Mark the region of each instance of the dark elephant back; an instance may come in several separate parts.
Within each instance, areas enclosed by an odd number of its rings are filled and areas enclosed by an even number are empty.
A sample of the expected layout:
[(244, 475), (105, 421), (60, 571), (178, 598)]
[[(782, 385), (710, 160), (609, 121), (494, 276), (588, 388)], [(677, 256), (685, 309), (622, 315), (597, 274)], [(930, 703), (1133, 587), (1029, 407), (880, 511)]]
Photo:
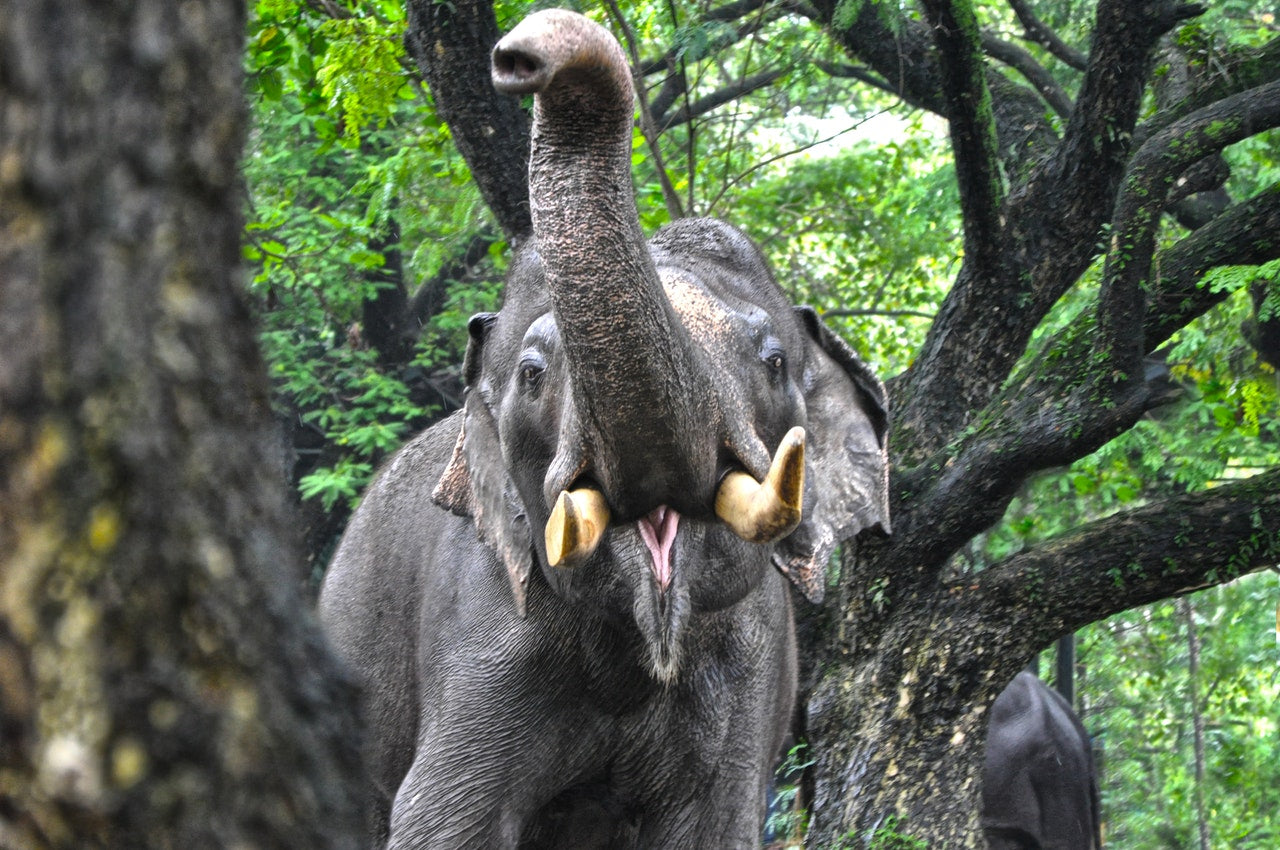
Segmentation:
[(1100, 846), (1100, 803), (1091, 744), (1086, 730), (1066, 700), (1029, 672), (1022, 671), (992, 704), (983, 776), (982, 823), (991, 850), (1098, 850)]

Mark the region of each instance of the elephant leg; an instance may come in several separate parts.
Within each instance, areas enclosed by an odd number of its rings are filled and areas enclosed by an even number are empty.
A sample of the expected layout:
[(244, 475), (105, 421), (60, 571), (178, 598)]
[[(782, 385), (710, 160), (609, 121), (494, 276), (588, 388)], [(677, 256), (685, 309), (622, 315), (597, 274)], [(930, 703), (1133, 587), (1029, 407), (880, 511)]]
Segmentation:
[(764, 797), (757, 781), (737, 782), (722, 778), (718, 787), (702, 786), (700, 793), (681, 804), (667, 803), (645, 817), (635, 846), (647, 850), (694, 850), (713, 847), (728, 850), (757, 848), (762, 844)]
[(441, 769), (437, 759), (423, 757), (421, 749), (399, 790), (391, 810), (389, 850), (514, 850), (518, 845), (522, 814), (517, 810), (518, 801), (495, 782), (480, 783), (476, 774), (463, 775), (469, 760), (461, 753), (453, 762), (457, 769)]

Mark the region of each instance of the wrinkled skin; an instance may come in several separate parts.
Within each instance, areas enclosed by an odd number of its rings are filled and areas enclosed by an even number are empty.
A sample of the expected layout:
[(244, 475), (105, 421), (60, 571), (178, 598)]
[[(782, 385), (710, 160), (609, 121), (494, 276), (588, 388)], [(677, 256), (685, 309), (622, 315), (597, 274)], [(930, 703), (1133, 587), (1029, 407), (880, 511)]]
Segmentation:
[[(816, 601), (832, 548), (866, 528), (887, 531), (884, 394), (879, 382), (812, 312), (791, 307), (754, 246), (740, 232), (714, 219), (678, 221), (643, 241), (629, 177), (632, 99), (629, 72), (613, 37), (579, 16), (556, 11), (535, 14), (497, 46), (494, 80), (508, 91), (536, 91), (530, 194), (535, 236), (513, 259), (501, 313), (471, 319), (465, 409), (412, 441), (380, 473), (354, 516), (326, 577), (319, 610), (330, 637), (365, 685), (378, 837), (394, 848), (634, 847), (638, 848), (758, 847), (767, 786), (792, 711), (795, 694), (795, 648), (787, 577)], [(804, 429), (803, 513), (762, 542), (749, 542), (721, 521), (717, 504), (722, 482), (736, 470), (765, 481), (775, 449), (796, 425)], [(591, 491), (606, 508), (599, 542), (559, 567), (549, 563), (545, 531), (561, 493)]]
[(1021, 671), (992, 705), (983, 776), (982, 827), (992, 850), (1096, 850), (1101, 846), (1099, 797), (1091, 745), (1087, 732), (1065, 699), (1032, 674)]

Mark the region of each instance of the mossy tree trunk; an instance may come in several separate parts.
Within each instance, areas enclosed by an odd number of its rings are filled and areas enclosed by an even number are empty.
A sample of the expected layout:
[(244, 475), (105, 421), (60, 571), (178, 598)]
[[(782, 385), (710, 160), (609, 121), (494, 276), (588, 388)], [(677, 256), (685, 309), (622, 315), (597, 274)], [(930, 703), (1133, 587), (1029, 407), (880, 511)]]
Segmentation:
[[(890, 382), (895, 422), (892, 438), (892, 539), (864, 541), (846, 556), (840, 588), (825, 613), (828, 628), (813, 648), (821, 670), (808, 705), (808, 737), (814, 753), (812, 847), (827, 847), (890, 830), (939, 848), (984, 848), (978, 816), (986, 710), (1012, 676), (1058, 637), (1130, 607), (1206, 587), (1280, 560), (1280, 471), (1115, 515), (970, 574), (955, 569), (951, 556), (997, 521), (1031, 474), (1079, 459), (1126, 430), (1171, 396), (1165, 373), (1143, 359), (1224, 296), (1195, 285), (1203, 270), (1223, 263), (1259, 263), (1280, 255), (1280, 193), (1276, 186), (1234, 206), (1197, 207), (1197, 230), (1158, 253), (1155, 235), (1161, 215), (1179, 215), (1190, 193), (1172, 191), (1180, 177), (1227, 145), (1280, 123), (1280, 89), (1273, 72), (1258, 85), (1250, 63), (1265, 62), (1265, 51), (1139, 125), (1139, 109), (1158, 40), (1178, 22), (1201, 11), (1193, 5), (1100, 0), (1088, 57), (1081, 57), (1082, 80), (1060, 136), (1027, 130), (1044, 119), (1001, 103), (1008, 84), (982, 57), (983, 44), (966, 1), (925, 3), (927, 21), (904, 26), (901, 42), (920, 51), (913, 72), (897, 76), (874, 33), (885, 25), (869, 3), (857, 22), (832, 33), (845, 48), (902, 85), (904, 98), (934, 107), (949, 119), (963, 209), (965, 254), (959, 273), (912, 368)], [(1099, 296), (1074, 325), (1027, 348), (1048, 311), (1101, 254), (1105, 264)], [(1098, 234), (1108, 228), (1112, 239), (1099, 250)]]
[(14, 0), (0, 16), (0, 725), (0, 846), (30, 848), (355, 847), (361, 832), (356, 794), (362, 780), (350, 691), (299, 597), (299, 566), (279, 477), (266, 383), (239, 288), (242, 4), (221, 2)]

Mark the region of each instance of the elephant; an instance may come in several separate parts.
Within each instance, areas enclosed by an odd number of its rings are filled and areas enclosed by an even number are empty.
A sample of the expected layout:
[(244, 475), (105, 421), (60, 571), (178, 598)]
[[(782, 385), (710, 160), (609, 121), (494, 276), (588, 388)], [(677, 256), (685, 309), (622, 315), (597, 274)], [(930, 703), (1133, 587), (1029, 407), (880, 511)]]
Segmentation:
[(998, 696), (991, 709), (983, 773), (981, 823), (991, 850), (1098, 850), (1102, 847), (1099, 793), (1090, 737), (1068, 702), (1029, 671), (1021, 671)]
[(735, 227), (713, 219), (681, 219), (644, 238), (630, 174), (634, 93), (628, 64), (614, 36), (582, 15), (549, 9), (526, 18), (494, 47), (492, 76), (499, 91), (535, 95), (529, 177), (533, 235), (513, 252), (500, 311), (472, 316), (463, 370), (467, 388), (463, 408), (411, 440), (383, 466), (348, 525), (322, 585), (318, 614), (331, 641), (363, 688), (375, 845), (396, 848), (718, 848), (759, 846), (767, 784), (796, 700), (796, 665), (790, 582), (816, 602), (833, 549), (861, 532), (888, 533), (885, 390), (879, 379), (812, 309), (792, 306), (755, 245)]

